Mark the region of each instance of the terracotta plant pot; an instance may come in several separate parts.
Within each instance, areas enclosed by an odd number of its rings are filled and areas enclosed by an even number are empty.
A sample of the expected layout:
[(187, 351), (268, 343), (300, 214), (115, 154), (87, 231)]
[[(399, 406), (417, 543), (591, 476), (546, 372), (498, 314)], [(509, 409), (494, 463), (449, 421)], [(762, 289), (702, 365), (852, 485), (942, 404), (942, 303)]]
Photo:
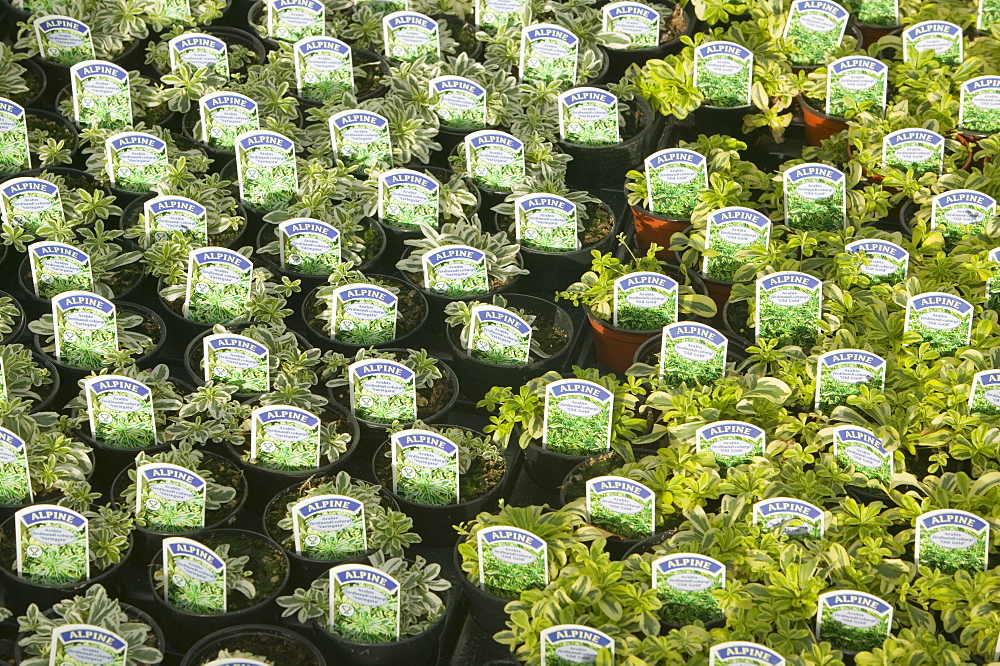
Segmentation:
[(802, 110), (805, 124), (805, 132), (808, 145), (819, 146), (822, 141), (843, 130), (847, 129), (847, 123), (845, 119), (829, 115), (812, 106), (804, 96), (798, 94), (797, 99)]
[(668, 249), (673, 235), (677, 233), (684, 233), (690, 226), (690, 218), (675, 218), (663, 216), (648, 210), (641, 206), (631, 205), (637, 249), (644, 253), (653, 243), (665, 249), (658, 251), (656, 255), (659, 259), (677, 263), (675, 253)]

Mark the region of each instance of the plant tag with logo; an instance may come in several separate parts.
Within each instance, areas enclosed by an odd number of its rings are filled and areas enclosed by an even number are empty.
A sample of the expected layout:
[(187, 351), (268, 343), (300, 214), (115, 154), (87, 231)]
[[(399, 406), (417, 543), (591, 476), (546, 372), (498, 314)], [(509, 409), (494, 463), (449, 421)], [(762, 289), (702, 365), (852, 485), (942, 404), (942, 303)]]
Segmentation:
[(270, 211), (276, 210), (288, 202), (298, 192), (298, 185), (295, 144), (289, 139), (275, 132), (264, 130), (255, 130), (237, 136), (235, 141), (240, 195), (243, 200), (253, 208)]
[(440, 76), (429, 80), (430, 93), (437, 100), (431, 105), (431, 109), (437, 115), (442, 126), (463, 130), (484, 128), (487, 123), (487, 91), (483, 86), (467, 78), (459, 76)]
[(912, 169), (917, 176), (927, 172), (941, 173), (943, 166), (945, 140), (943, 136), (933, 131), (917, 128), (907, 128), (890, 133), (883, 139), (882, 154), (883, 168), (897, 168), (904, 171)]
[(615, 644), (613, 638), (601, 631), (580, 625), (570, 624), (561, 624), (542, 630), (539, 634), (541, 653), (541, 666), (560, 666), (564, 664), (580, 664), (584, 665), (613, 664), (615, 660)]
[(341, 249), (341, 235), (338, 229), (330, 224), (313, 218), (294, 218), (278, 224), (277, 235), (279, 242), (281, 268), (303, 274), (326, 276), (336, 270), (342, 262)]
[(87, 666), (91, 665), (110, 666), (126, 666), (132, 662), (128, 660), (128, 643), (126, 639), (115, 633), (98, 626), (83, 624), (67, 624), (52, 628), (49, 657), (49, 663), (53, 666)]
[(182, 62), (196, 69), (206, 68), (216, 75), (228, 80), (230, 76), (227, 45), (225, 41), (204, 33), (184, 33), (169, 40), (168, 45), (171, 70), (177, 69)]
[(144, 231), (146, 246), (174, 237), (179, 237), (191, 243), (196, 247), (204, 247), (209, 243), (208, 230), (207, 209), (201, 204), (186, 197), (169, 195), (155, 197), (144, 202)]
[[(1000, 76), (981, 76), (969, 80), (960, 85), (959, 127), (981, 133), (991, 134), (1000, 131)], [(996, 10), (1000, 13), (1000, 4)]]
[(386, 288), (373, 284), (357, 283), (335, 289), (332, 294), (331, 338), (338, 341), (358, 345), (369, 345), (388, 342), (395, 338), (398, 318), (398, 297)]
[(601, 146), (617, 144), (620, 140), (617, 97), (608, 91), (589, 87), (572, 88), (560, 94), (558, 100), (560, 135), (563, 140), (569, 143), (591, 146)]
[(516, 238), (521, 245), (544, 251), (570, 251), (579, 249), (578, 222), (578, 211), (575, 203), (562, 196), (545, 193), (537, 193), (518, 197), (514, 202)]
[(149, 387), (139, 381), (120, 375), (101, 375), (83, 381), (92, 437), (110, 447), (126, 449), (137, 449), (153, 446), (156, 442), (156, 427), (152, 393)]
[[(976, 27), (982, 33), (989, 33), (994, 25), (1000, 22), (1000, 3), (996, 0), (979, 0)], [(994, 661), (1000, 660), (1000, 642), (998, 642), (997, 656)]]
[(52, 298), (54, 334), (56, 358), (63, 364), (79, 368), (99, 368), (103, 364), (105, 356), (118, 350), (117, 312), (114, 303), (93, 293), (82, 291), (69, 291)]
[(519, 30), (530, 22), (530, 3), (526, 0), (475, 0), (475, 20), (480, 29), (493, 36), (505, 28)]
[(354, 109), (340, 112), (330, 117), (329, 122), (333, 148), (338, 160), (355, 173), (367, 173), (377, 167), (391, 167), (393, 160), (390, 134), (387, 119), (379, 114), (364, 110)]
[(856, 22), (891, 28), (899, 24), (899, 0), (861, 0), (851, 12)]
[(168, 463), (147, 463), (136, 468), (136, 522), (148, 529), (163, 531), (186, 531), (205, 527), (206, 498), (207, 485), (205, 479), (198, 474), (181, 466)]
[(847, 111), (864, 102), (872, 102), (872, 112), (880, 112), (885, 109), (888, 85), (888, 65), (874, 58), (866, 56), (849, 56), (839, 59), (830, 64), (827, 69), (826, 114), (837, 117), (844, 117)]
[(893, 607), (878, 597), (868, 594), (851, 590), (841, 590), (821, 594), (818, 598), (816, 629), (817, 641), (829, 641), (836, 650), (869, 651), (881, 646), (889, 636), (892, 624)]
[(778, 653), (766, 647), (755, 643), (740, 641), (732, 641), (716, 645), (710, 648), (709, 657), (709, 666), (786, 666), (786, 660)]
[(336, 38), (321, 36), (304, 37), (296, 42), (292, 49), (295, 65), (297, 89), (299, 96), (312, 101), (323, 102), (342, 94), (355, 94), (355, 88), (352, 50), (348, 44)]
[(531, 325), (521, 317), (512, 311), (497, 306), (480, 304), (472, 308), (467, 347), (468, 352), (471, 357), (493, 365), (506, 366), (523, 366), (528, 364), (532, 335)]
[(960, 65), (964, 58), (963, 30), (959, 25), (945, 21), (924, 21), (905, 28), (902, 33), (904, 56), (904, 62), (909, 62), (909, 56), (911, 48), (919, 52), (929, 50), (935, 53), (935, 57), (942, 65)]
[(307, 497), (291, 507), (295, 548), (297, 552), (306, 557), (319, 560), (333, 561), (364, 554), (368, 549), (368, 543), (364, 503), (352, 497), (330, 494)]
[(603, 386), (587, 380), (571, 378), (550, 382), (546, 388), (543, 431), (543, 448), (563, 455), (590, 456), (608, 451), (611, 445), (613, 422), (614, 394)]
[(916, 535), (915, 562), (918, 567), (925, 566), (939, 570), (948, 576), (962, 569), (972, 574), (985, 571), (988, 565), (989, 534), (990, 530), (989, 523), (977, 515), (964, 511), (949, 509), (942, 509), (924, 513), (916, 518)]
[(602, 10), (603, 30), (628, 39), (628, 45), (614, 48), (644, 49), (657, 47), (660, 42), (661, 20), (660, 14), (652, 8), (643, 4), (635, 2), (615, 2), (604, 6)]
[(718, 466), (725, 468), (752, 462), (754, 457), (761, 457), (765, 455), (766, 437), (764, 430), (751, 424), (740, 421), (717, 421), (698, 428), (695, 434), (696, 452), (709, 451), (714, 455)]
[(659, 613), (660, 619), (671, 624), (682, 625), (693, 624), (696, 619), (706, 623), (724, 618), (723, 611), (712, 595), (713, 591), (726, 589), (726, 566), (714, 558), (694, 553), (675, 553), (660, 557), (652, 561), (652, 586), (662, 604)]
[(960, 347), (969, 345), (974, 311), (973, 306), (962, 298), (940, 292), (930, 292), (911, 297), (907, 302), (905, 326), (904, 332), (912, 331), (920, 334), (925, 342), (930, 342), (931, 348), (945, 355), (953, 354)]
[(8, 505), (30, 504), (34, 498), (31, 482), (28, 462), (26, 445), (23, 439), (8, 429), (0, 427), (0, 505)]
[(0, 175), (6, 175), (20, 172), (31, 168), (30, 152), (27, 131), (25, 111), (23, 107), (9, 99), (0, 97)]
[(440, 185), (433, 177), (420, 172), (402, 168), (389, 170), (378, 175), (379, 196), (378, 203), (378, 216), (385, 223), (391, 226), (409, 230), (418, 230), (423, 224), (435, 229), (439, 226), (440, 207), (439, 203)]
[(729, 41), (712, 41), (694, 48), (694, 86), (702, 92), (707, 105), (722, 107), (731, 107), (750, 105), (750, 93), (753, 76), (753, 54), (749, 49)]
[(705, 250), (703, 254), (702, 269), (704, 274), (714, 280), (728, 282), (734, 281), (737, 270), (749, 261), (749, 257), (737, 256), (741, 252), (753, 249), (764, 250), (768, 248), (772, 224), (767, 215), (748, 208), (735, 206), (718, 209), (707, 216)]
[(320, 438), (321, 422), (319, 418), (309, 411), (289, 405), (269, 405), (256, 408), (251, 414), (251, 435), (250, 460), (265, 468), (282, 471), (296, 471), (314, 469), (320, 467)]
[(236, 137), (243, 133), (260, 129), (258, 106), (256, 102), (245, 95), (228, 92), (213, 92), (199, 98), (199, 106), (201, 122), (201, 141), (216, 150), (234, 151)]
[(34, 291), (39, 298), (50, 299), (62, 293), (75, 290), (90, 291), (94, 288), (90, 256), (84, 251), (64, 243), (45, 241), (39, 241), (27, 247)]
[(163, 597), (169, 607), (189, 613), (203, 615), (213, 615), (225, 613), (227, 609), (226, 563), (216, 552), (195, 540), (182, 537), (168, 537), (163, 540), (162, 560), (163, 574)]
[(986, 282), (986, 299), (985, 308), (1000, 311), (1000, 248), (995, 248), (990, 251), (988, 256), (993, 270), (992, 277), (988, 278)]
[(894, 470), (893, 454), (884, 447), (884, 441), (869, 430), (856, 426), (845, 425), (835, 427), (833, 434), (833, 447), (834, 455), (840, 465), (846, 470), (851, 467), (870, 479), (876, 480), (889, 487)]
[(42, 58), (58, 65), (69, 67), (81, 62), (96, 59), (90, 26), (70, 16), (56, 15), (47, 15), (34, 19), (33, 24), (39, 52)]
[(161, 139), (143, 132), (123, 132), (110, 137), (105, 141), (106, 167), (112, 186), (129, 192), (142, 193), (151, 191), (166, 174), (168, 166), (167, 143)]
[(227, 323), (245, 316), (251, 296), (253, 265), (251, 261), (236, 251), (218, 247), (204, 247), (189, 252), (186, 298), (183, 307), (183, 315), (194, 321), (207, 324)]
[(248, 337), (229, 333), (207, 335), (203, 339), (204, 376), (206, 380), (236, 386), (239, 393), (263, 393), (270, 390), (270, 353), (266, 346)]
[(871, 285), (882, 284), (895, 285), (905, 280), (908, 273), (909, 253), (901, 247), (891, 242), (875, 239), (863, 239), (848, 243), (845, 247), (846, 252), (856, 255), (861, 265), (859, 271), (869, 277)]
[(614, 476), (600, 476), (586, 481), (586, 505), (590, 524), (611, 534), (627, 539), (641, 539), (651, 536), (655, 531), (655, 493), (643, 484), (624, 477)]
[(38, 178), (19, 177), (0, 183), (0, 216), (4, 222), (19, 228), (29, 234), (36, 234), (40, 227), (46, 226), (56, 228), (61, 227), (65, 222), (65, 214), (59, 188), (51, 182)]
[(678, 313), (678, 283), (671, 278), (659, 273), (649, 272), (633, 272), (615, 279), (614, 284), (613, 326), (630, 331), (654, 331), (677, 321)]
[(319, 0), (264, 0), (267, 7), (267, 31), (268, 37), (292, 44), (305, 37), (318, 36), (323, 36), (325, 31), (325, 4)]
[(522, 591), (530, 589), (543, 589), (548, 583), (548, 556), (547, 543), (529, 531), (512, 527), (494, 526), (481, 529), (476, 534), (479, 565), (479, 586), (488, 593), (508, 599), (516, 599)]
[(65, 507), (49, 504), (36, 504), (19, 510), (14, 515), (14, 524), (17, 574), (30, 582), (46, 585), (65, 585), (88, 580), (90, 576), (89, 549), (89, 528), (88, 519), (80, 513)]
[(683, 219), (689, 219), (698, 201), (698, 192), (708, 186), (707, 162), (704, 156), (694, 151), (680, 148), (660, 150), (647, 157), (644, 162), (647, 184), (646, 206), (651, 211), (660, 215)]
[(786, 20), (783, 37), (793, 45), (790, 60), (794, 65), (807, 66), (821, 65), (840, 46), (850, 16), (847, 10), (839, 4), (830, 0), (797, 0), (792, 3)]
[(332, 632), (348, 640), (366, 643), (393, 643), (400, 639), (400, 599), (401, 585), (394, 577), (376, 568), (362, 564), (346, 564), (331, 568), (329, 572), (330, 608), (329, 626)]
[(815, 398), (815, 410), (829, 415), (836, 406), (847, 406), (849, 397), (859, 395), (861, 386), (867, 386), (873, 391), (880, 393), (884, 391), (885, 383), (886, 361), (879, 356), (867, 351), (855, 349), (840, 349), (821, 354), (817, 360), (817, 376)]
[(725, 376), (726, 359), (728, 348), (728, 339), (713, 328), (697, 322), (682, 321), (664, 326), (661, 339), (659, 373), (660, 381), (668, 386), (675, 387), (683, 383), (709, 385)]
[(131, 125), (133, 121), (128, 71), (117, 65), (101, 60), (89, 60), (77, 64), (70, 68), (70, 77), (76, 125), (106, 129), (122, 129)]
[(569, 29), (550, 23), (542, 23), (523, 27), (521, 34), (519, 70), (521, 83), (556, 83), (566, 89), (576, 84), (579, 50), (579, 38)]
[(793, 345), (806, 349), (814, 345), (818, 335), (818, 325), (822, 312), (822, 281), (805, 273), (790, 271), (772, 273), (756, 281), (756, 304), (755, 317), (756, 341), (776, 339), (779, 347)]
[[(845, 174), (837, 169), (826, 165), (815, 163), (807, 163), (794, 166), (786, 170), (783, 175), (785, 214), (786, 225), (796, 230), (837, 232), (845, 229), (846, 219), (846, 207)], [(815, 0), (801, 0), (809, 3)]]
[(481, 130), (467, 135), (464, 141), (467, 172), (476, 185), (492, 191), (508, 191), (525, 180), (525, 168), (524, 145), (519, 139), (505, 132), (492, 130)]
[(391, 445), (393, 480), (393, 493), (411, 502), (422, 505), (445, 506), (457, 504), (460, 500), (459, 489), (459, 449), (450, 439), (437, 433), (421, 429), (409, 429), (393, 433), (390, 438)]
[(997, 202), (993, 197), (974, 190), (960, 189), (940, 193), (932, 198), (932, 219), (935, 227), (942, 231), (946, 241), (954, 243), (966, 236), (986, 232), (987, 224), (997, 214)]
[(974, 376), (968, 403), (970, 413), (993, 416), (1000, 415), (1000, 370), (993, 369), (977, 372)]
[(391, 61), (413, 62), (421, 58), (429, 62), (437, 62), (441, 58), (440, 50), (439, 27), (434, 19), (418, 12), (408, 11), (397, 11), (382, 18), (385, 57)]
[(426, 252), (422, 257), (425, 289), (436, 294), (454, 298), (483, 295), (490, 291), (486, 260), (486, 253), (476, 248), (460, 245), (445, 245)]
[(783, 525), (783, 533), (790, 538), (822, 539), (825, 529), (825, 517), (822, 509), (810, 503), (787, 497), (778, 497), (760, 501), (753, 505), (753, 516), (754, 524), (769, 530)]
[(352, 363), (348, 368), (352, 412), (360, 419), (376, 423), (389, 424), (395, 421), (412, 422), (417, 418), (415, 372), (405, 365), (396, 361), (381, 359), (368, 359)]

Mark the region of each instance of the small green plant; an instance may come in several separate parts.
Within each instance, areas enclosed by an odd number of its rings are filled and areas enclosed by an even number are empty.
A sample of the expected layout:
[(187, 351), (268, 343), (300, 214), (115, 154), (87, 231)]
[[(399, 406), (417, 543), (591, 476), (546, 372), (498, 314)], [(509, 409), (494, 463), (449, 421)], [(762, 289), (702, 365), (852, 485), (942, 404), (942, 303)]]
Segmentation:
[[(486, 304), (480, 301), (452, 301), (445, 306), (446, 322), (449, 327), (457, 328), (459, 338), (464, 346), (470, 334), (473, 320), (472, 311), (475, 307)], [(516, 314), (532, 327), (532, 336), (527, 364), (550, 357), (542, 347), (537, 335), (538, 331), (534, 324), (536, 316), (522, 309), (507, 306), (507, 301), (502, 295), (496, 294), (489, 303), (494, 306), (507, 309)], [(497, 365), (509, 365), (507, 358), (507, 351), (503, 348), (492, 348), (479, 357)]]
[[(245, 568), (250, 560), (250, 555), (235, 556), (230, 554), (231, 544), (223, 542), (212, 549), (225, 564), (225, 579), (226, 599), (228, 600), (234, 592), (240, 594), (247, 599), (252, 600), (256, 597), (257, 591), (253, 581), (254, 572)], [(222, 597), (208, 585), (195, 582), (182, 587), (174, 592), (173, 604), (177, 609), (190, 613), (206, 615), (217, 613), (219, 608), (224, 606)], [(154, 583), (158, 593), (162, 594), (165, 576), (162, 568), (156, 568), (154, 575)]]

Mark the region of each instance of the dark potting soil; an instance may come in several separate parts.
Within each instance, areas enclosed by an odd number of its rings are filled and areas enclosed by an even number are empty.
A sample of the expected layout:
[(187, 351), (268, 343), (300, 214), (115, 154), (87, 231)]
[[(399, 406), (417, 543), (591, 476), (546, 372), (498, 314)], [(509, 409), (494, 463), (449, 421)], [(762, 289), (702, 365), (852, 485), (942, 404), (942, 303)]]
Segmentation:
[(582, 469), (577, 469), (568, 479), (563, 491), (563, 496), (567, 503), (586, 495), (586, 482), (590, 479), (611, 474), (611, 472), (625, 463), (621, 455), (614, 451), (609, 451), (587, 461)]
[(74, 141), (74, 137), (71, 131), (65, 125), (50, 119), (33, 114), (29, 109), (27, 116), (27, 127), (28, 131), (40, 130), (46, 133), (48, 137), (58, 141), (62, 140), (66, 142), (66, 147), (72, 149)]
[[(532, 332), (532, 340), (537, 342), (542, 351), (548, 355), (552, 355), (562, 349), (568, 339), (568, 334), (565, 330), (554, 327), (550, 321), (541, 321), (536, 318)], [(465, 343), (461, 340), (462, 331), (461, 327), (449, 327), (448, 333), (453, 343), (460, 349), (465, 349)]]
[(471, 24), (462, 22), (461, 24), (449, 22), (451, 36), (458, 44), (457, 53), (461, 53), (472, 54), (480, 44), (476, 38), (476, 30)]
[(749, 306), (748, 301), (735, 301), (729, 303), (726, 312), (726, 320), (728, 325), (732, 331), (752, 341), (755, 337), (755, 330), (748, 324)]
[[(584, 248), (597, 243), (607, 237), (614, 227), (615, 222), (614, 213), (598, 203), (590, 202), (585, 205), (587, 217), (583, 222), (583, 230), (578, 233), (580, 247)], [(497, 214), (497, 224), (512, 240), (516, 237), (514, 217)], [(571, 252), (575, 250), (564, 250), (554, 249), (547, 252)]]
[[(374, 285), (398, 290), (396, 337), (400, 337), (408, 333), (421, 323), (425, 313), (418, 291), (413, 286), (378, 279), (373, 277), (369, 280)], [(327, 306), (326, 302), (315, 298), (310, 301), (307, 317), (308, 323), (317, 331), (328, 332), (327, 323), (320, 319), (320, 315)]]
[(41, 92), (42, 88), (41, 82), (32, 70), (25, 68), (22, 77), (28, 89), (26, 92), (7, 95), (11, 100), (23, 106), (24, 104), (33, 99)]
[[(82, 189), (92, 193), (97, 193), (104, 194), (103, 188), (97, 187), (92, 180), (84, 176), (61, 173), (56, 173), (43, 170), (37, 177), (47, 180), (57, 177), (61, 177), (68, 190)], [(64, 207), (66, 203), (64, 196)]]
[(366, 95), (376, 90), (382, 85), (383, 75), (381, 68), (381, 62), (377, 60), (355, 63), (354, 72), (354, 77), (356, 96), (359, 97)]
[(301, 666), (310, 666), (315, 664), (315, 656), (303, 643), (291, 640), (279, 634), (263, 632), (255, 633), (247, 628), (246, 633), (226, 637), (226, 639), (213, 645), (211, 652), (207, 652), (198, 655), (199, 662), (195, 666), (202, 666), (213, 661), (218, 658), (218, 652), (222, 650), (235, 651), (241, 651), (260, 656), (266, 657), (275, 663), (294, 664)]

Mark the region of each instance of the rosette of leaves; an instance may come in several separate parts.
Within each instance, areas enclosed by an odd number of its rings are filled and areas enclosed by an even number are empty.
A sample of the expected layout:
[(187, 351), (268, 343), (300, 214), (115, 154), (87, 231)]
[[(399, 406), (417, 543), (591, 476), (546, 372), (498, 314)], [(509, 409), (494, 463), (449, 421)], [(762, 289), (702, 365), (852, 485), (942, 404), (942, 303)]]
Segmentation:
[[(573, 157), (560, 151), (556, 145), (541, 134), (531, 134), (526, 136), (513, 134), (524, 142), (525, 179), (560, 181), (564, 180), (568, 163)], [(454, 172), (465, 177), (472, 177), (467, 168), (465, 149), (458, 148), (448, 157), (449, 163)], [(548, 116), (544, 116), (546, 122), (552, 120)]]
[[(128, 84), (133, 122), (144, 122), (150, 125), (159, 124), (170, 111), (164, 103), (163, 90), (162, 86), (149, 80), (136, 70), (128, 70)], [(103, 107), (88, 109), (93, 116), (99, 109), (103, 114), (98, 124), (110, 127), (119, 128), (128, 124), (128, 117), (123, 114), (119, 115), (117, 107)], [(74, 101), (72, 88), (68, 88), (57, 106), (58, 113), (73, 122), (75, 118)]]
[(34, 20), (44, 15), (55, 13), (72, 17), (85, 23), (91, 28), (95, 58), (110, 61), (122, 55), (131, 44), (148, 36), (151, 29), (160, 30), (168, 24), (169, 20), (155, 12), (154, 6), (135, 0), (61, 0), (51, 6), (52, 11), (35, 11), (27, 21), (18, 23), (18, 34), (14, 48), (33, 56), (38, 53), (38, 45), (34, 30)]
[[(124, 235), (120, 229), (106, 228), (104, 220), (96, 219), (91, 227), (80, 227), (75, 230), (75, 236), (66, 242), (87, 253), (90, 258), (91, 273), (93, 280), (93, 287), (90, 291), (106, 298), (112, 299), (132, 286), (140, 278), (142, 271), (140, 260), (142, 253), (137, 250), (129, 250), (119, 241)], [(30, 284), (30, 275), (24, 275), (26, 283)]]
[(10, 45), (3, 42), (0, 46), (0, 90), (4, 90), (4, 96), (23, 106), (33, 97), (41, 91), (40, 82), (34, 79), (34, 75), (26, 68), (17, 63), (30, 58), (29, 53), (14, 51)]
[[(144, 333), (146, 321), (142, 314), (125, 311), (119, 311), (116, 316), (118, 349), (107, 352), (96, 349), (88, 350), (78, 358), (87, 360), (86, 368), (95, 369), (102, 367), (119, 367), (131, 364), (135, 358), (140, 357), (154, 348), (156, 341)], [(52, 314), (44, 314), (37, 320), (28, 323), (28, 329), (42, 338), (41, 350), (54, 359), (56, 353), (54, 320)]]
[(614, 227), (614, 216), (602, 208), (600, 199), (583, 191), (571, 190), (564, 185), (561, 179), (530, 179), (514, 187), (504, 202), (492, 208), (497, 214), (497, 224), (512, 240), (516, 240), (515, 209), (515, 200), (521, 196), (540, 193), (554, 194), (566, 198), (575, 205), (577, 217), (577, 234), (579, 247), (584, 247), (597, 243), (608, 235)]
[[(47, 367), (34, 361), (31, 350), (18, 343), (10, 343), (0, 347), (0, 360), (3, 366), (5, 374), (6, 399), (0, 398), (0, 405), (7, 403), (21, 403), (29, 408), (41, 400), (39, 393), (40, 388), (50, 392), (53, 380)], [(9, 410), (4, 406), (0, 406), (0, 413), (5, 413)]]
[[(349, 23), (343, 26), (339, 32), (330, 34), (336, 34), (342, 39), (354, 47), (365, 49), (382, 54), (385, 50), (383, 37), (382, 18), (387, 12), (374, 5), (360, 3), (354, 5), (353, 15), (348, 19)], [(440, 49), (442, 55), (454, 55), (461, 45), (452, 36), (452, 32), (447, 22), (440, 16), (432, 16), (438, 24)], [(449, 3), (449, 11), (459, 3)], [(417, 9), (411, 7), (411, 10), (423, 12), (423, 8)], [(425, 56), (419, 60), (433, 60)], [(425, 9), (433, 11), (432, 6)]]
[(927, 571), (914, 582), (914, 595), (924, 610), (939, 613), (943, 631), (959, 635), (959, 643), (969, 649), (984, 662), (990, 662), (995, 652), (996, 643), (995, 634), (992, 643), (987, 639), (988, 632), (1000, 626), (1000, 569), (993, 568), (986, 571), (969, 572), (965, 570), (959, 570), (949, 574), (939, 570)]
[[(469, 337), (473, 320), (473, 309), (478, 306), (488, 304), (482, 301), (452, 301), (445, 306), (446, 324), (451, 328), (457, 328), (459, 340), (466, 341)], [(516, 314), (532, 327), (531, 343), (526, 365), (548, 357), (552, 354), (544, 349), (538, 335), (539, 331), (534, 324), (536, 316), (520, 308), (508, 307), (506, 299), (500, 294), (495, 294), (489, 304), (497, 307), (504, 308)], [(510, 363), (496, 363), (501, 366)], [(503, 361), (503, 357), (498, 360)]]
[[(592, 21), (574, 21), (567, 14), (578, 10), (571, 7), (563, 20), (553, 21), (571, 31), (580, 38), (577, 62), (577, 74), (576, 79), (581, 85), (595, 78), (603, 66), (603, 56), (597, 47), (619, 39), (615, 36), (600, 29), (601, 18), (598, 10), (597, 28), (593, 29)], [(500, 71), (517, 76), (519, 71), (521, 31), (520, 27), (508, 25), (493, 35), (482, 31), (477, 32), (477, 39), (485, 44), (483, 63), (491, 71)], [(555, 84), (553, 88), (557, 94), (563, 90), (572, 87), (564, 84)], [(532, 20), (543, 21), (543, 17), (534, 15)], [(546, 7), (560, 7), (555, 3), (547, 3)]]
[[(164, 141), (168, 158), (166, 173), (163, 180), (175, 182), (188, 182), (199, 179), (209, 170), (209, 160), (204, 153), (194, 145), (188, 146), (180, 144), (171, 131), (157, 125), (148, 126), (142, 122), (136, 122), (130, 131), (142, 132), (150, 134)], [(118, 130), (112, 130), (101, 128), (87, 128), (80, 131), (82, 151), (87, 156), (86, 171), (103, 185), (110, 186), (111, 183), (106, 164), (105, 140), (116, 134)]]
[[(322, 325), (322, 330), (329, 331), (333, 322), (333, 315), (332, 300), (334, 292), (341, 287), (357, 283), (373, 284), (383, 288), (405, 300), (398, 304), (401, 315), (405, 316), (405, 311), (415, 306), (405, 293), (401, 293), (398, 283), (376, 277), (365, 276), (361, 271), (356, 270), (350, 262), (345, 262), (338, 265), (337, 269), (330, 273), (326, 283), (316, 291), (312, 311), (305, 313), (306, 317), (314, 316), (314, 320)], [(372, 330), (377, 334), (381, 330)]]
[[(445, 601), (440, 594), (451, 588), (451, 583), (441, 575), (440, 564), (429, 562), (417, 554), (412, 561), (396, 557), (387, 557), (377, 552), (369, 558), (371, 565), (395, 578), (400, 583), (399, 604), (400, 610), (399, 635), (401, 640), (423, 633), (433, 625), (445, 612)], [(330, 600), (329, 577), (325, 574), (314, 581), (309, 589), (298, 588), (292, 595), (278, 597), (278, 604), (284, 608), (281, 616), (288, 617), (295, 615), (299, 622), (315, 621), (325, 631), (334, 632), (328, 623), (330, 618)], [(380, 642), (360, 629), (356, 634), (342, 635), (344, 639), (365, 643)]]
[(70, 624), (87, 624), (96, 626), (121, 636), (128, 644), (125, 666), (137, 666), (160, 663), (163, 657), (153, 629), (140, 618), (132, 607), (127, 607), (109, 596), (102, 585), (98, 584), (89, 588), (84, 595), (63, 600), (52, 607), (52, 613), (48, 614), (34, 604), (30, 605), (25, 615), (18, 618), (19, 631), (27, 635), (18, 642), (26, 658), (21, 661), (22, 666), (49, 666), (53, 629)]
[[(210, 534), (206, 540), (213, 543), (206, 543), (225, 564), (225, 607), (229, 610), (235, 610), (236, 605), (246, 605), (247, 600), (251, 602), (257, 597), (257, 587), (254, 583), (255, 572), (246, 568), (251, 559), (249, 555), (231, 555), (232, 544), (225, 542), (216, 543), (217, 539)], [(218, 614), (218, 608), (223, 605), (223, 599), (213, 591), (208, 591), (199, 584), (185, 586), (173, 594), (178, 595), (174, 607), (186, 612), (207, 615)], [(156, 568), (153, 573), (155, 593), (162, 595), (165, 582), (164, 569)], [(243, 600), (236, 599), (234, 593), (241, 595)]]

